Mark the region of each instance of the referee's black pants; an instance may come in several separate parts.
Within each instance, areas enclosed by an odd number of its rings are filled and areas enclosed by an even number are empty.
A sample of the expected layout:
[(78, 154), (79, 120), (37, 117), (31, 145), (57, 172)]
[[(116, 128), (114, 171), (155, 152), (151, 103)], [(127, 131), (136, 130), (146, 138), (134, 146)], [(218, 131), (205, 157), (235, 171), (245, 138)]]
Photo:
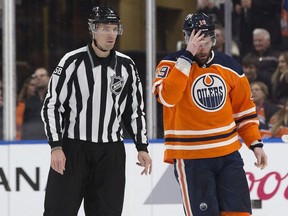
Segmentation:
[(63, 142), (63, 148), (66, 158), (66, 163), (64, 175), (59, 174), (51, 168), (49, 172), (44, 203), (44, 216), (77, 216), (82, 200), (84, 200), (84, 210), (86, 216), (120, 216), (122, 212), (124, 198), (125, 178), (125, 148), (123, 142), (107, 143), (93, 143), (84, 141), (65, 139)]

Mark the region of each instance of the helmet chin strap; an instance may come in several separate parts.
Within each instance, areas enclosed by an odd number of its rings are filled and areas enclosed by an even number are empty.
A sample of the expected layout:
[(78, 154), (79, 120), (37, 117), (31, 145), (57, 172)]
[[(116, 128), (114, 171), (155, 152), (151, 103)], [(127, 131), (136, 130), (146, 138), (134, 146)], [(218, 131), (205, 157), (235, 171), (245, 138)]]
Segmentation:
[(96, 47), (103, 52), (106, 52), (110, 50), (106, 50), (101, 47), (96, 41), (97, 40), (93, 39), (93, 42)]

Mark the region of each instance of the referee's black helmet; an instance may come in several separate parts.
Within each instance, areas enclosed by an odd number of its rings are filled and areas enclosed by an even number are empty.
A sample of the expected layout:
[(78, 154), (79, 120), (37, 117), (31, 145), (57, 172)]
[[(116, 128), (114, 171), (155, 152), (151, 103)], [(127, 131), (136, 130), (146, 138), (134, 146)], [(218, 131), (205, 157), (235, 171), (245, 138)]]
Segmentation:
[(118, 25), (119, 29), (119, 30), (118, 34), (122, 34), (123, 31), (121, 23), (121, 20), (118, 14), (115, 10), (110, 7), (104, 6), (94, 6), (90, 14), (88, 19), (89, 31), (92, 32), (96, 30), (97, 24), (103, 23), (104, 24), (114, 24)]

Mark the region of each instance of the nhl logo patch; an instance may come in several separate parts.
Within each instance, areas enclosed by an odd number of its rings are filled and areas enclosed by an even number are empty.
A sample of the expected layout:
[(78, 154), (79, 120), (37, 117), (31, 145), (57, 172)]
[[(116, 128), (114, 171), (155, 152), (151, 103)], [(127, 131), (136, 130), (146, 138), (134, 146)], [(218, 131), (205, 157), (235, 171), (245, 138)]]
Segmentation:
[(118, 76), (114, 75), (112, 76), (111, 77), (110, 88), (111, 92), (115, 94), (116, 95), (118, 95), (121, 91), (123, 87), (124, 83), (124, 81), (123, 77)]

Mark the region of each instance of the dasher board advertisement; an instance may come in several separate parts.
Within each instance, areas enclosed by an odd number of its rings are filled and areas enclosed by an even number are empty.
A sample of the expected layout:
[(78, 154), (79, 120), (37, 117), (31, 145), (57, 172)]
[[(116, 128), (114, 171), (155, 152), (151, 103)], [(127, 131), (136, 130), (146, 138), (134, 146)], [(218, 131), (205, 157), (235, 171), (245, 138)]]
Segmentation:
[[(24, 142), (0, 143), (0, 216), (36, 216), (43, 215), (43, 205), (47, 178), (50, 162), (50, 147), (44, 142)], [(173, 170), (173, 166), (163, 162), (163, 158), (164, 146), (162, 140), (150, 141), (149, 151), (153, 161), (153, 168), (152, 175), (141, 176), (142, 168), (136, 165), (137, 157), (137, 153), (134, 144), (129, 141), (125, 142), (126, 153), (127, 157), (126, 162), (126, 188), (123, 212), (122, 216), (157, 216), (162, 215), (171, 216), (180, 215), (184, 216), (179, 188), (174, 176)], [(288, 144), (279, 140), (279, 142), (265, 143), (265, 151), (268, 156), (268, 167), (263, 170), (258, 169), (254, 166), (255, 158), (253, 152), (243, 145), (240, 151), (244, 160), (247, 179), (249, 184), (253, 210), (253, 216), (269, 216), (273, 215), (282, 216), (287, 216), (288, 208)], [(79, 211), (79, 216), (84, 216), (83, 206)]]

